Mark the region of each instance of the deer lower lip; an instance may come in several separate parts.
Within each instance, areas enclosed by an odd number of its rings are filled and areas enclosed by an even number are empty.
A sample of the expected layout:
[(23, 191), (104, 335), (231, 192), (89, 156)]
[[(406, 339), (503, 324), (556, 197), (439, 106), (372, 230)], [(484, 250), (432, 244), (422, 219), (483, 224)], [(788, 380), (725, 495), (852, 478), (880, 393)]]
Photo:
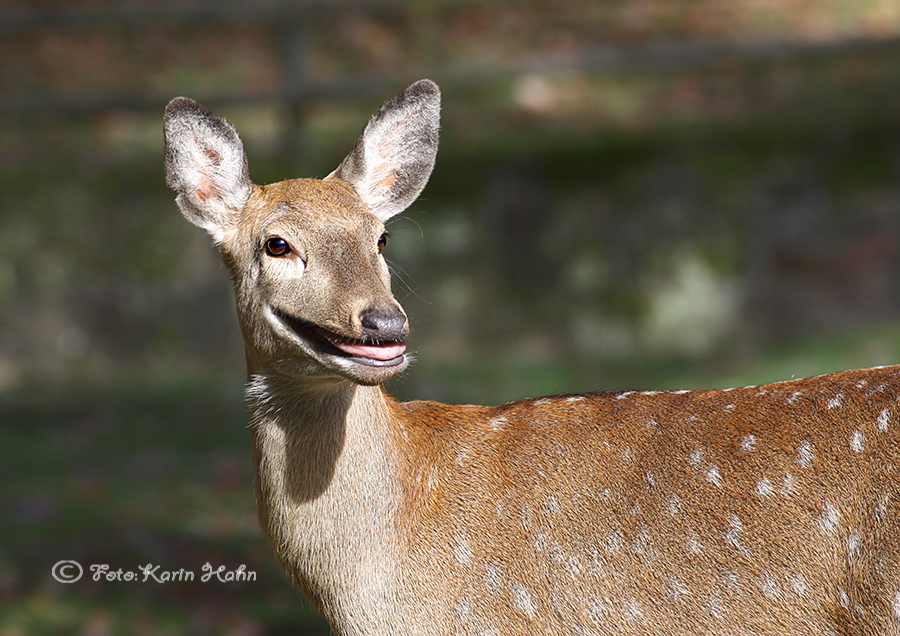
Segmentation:
[(350, 358), (357, 362), (369, 366), (390, 367), (401, 363), (406, 349), (405, 343), (401, 340), (384, 341), (355, 339), (342, 336), (321, 327), (311, 322), (300, 319), (273, 308), (273, 314), (296, 334), (317, 347), (321, 351), (327, 354)]

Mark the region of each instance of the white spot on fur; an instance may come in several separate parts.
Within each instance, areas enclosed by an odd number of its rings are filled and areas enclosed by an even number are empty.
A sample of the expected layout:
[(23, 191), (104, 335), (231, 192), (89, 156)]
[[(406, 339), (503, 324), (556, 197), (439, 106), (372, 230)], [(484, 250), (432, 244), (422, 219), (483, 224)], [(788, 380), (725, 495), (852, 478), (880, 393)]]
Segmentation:
[(642, 613), (640, 606), (635, 598), (630, 598), (622, 605), (621, 612), (622, 618), (626, 621), (631, 621), (640, 617)]
[(520, 517), (521, 527), (525, 530), (530, 530), (531, 523), (532, 519), (532, 512), (529, 505), (525, 507), (522, 511)]
[(552, 562), (558, 565), (563, 565), (568, 562), (568, 558), (564, 553), (561, 545), (558, 540), (554, 539), (550, 543), (548, 547), (548, 554)]
[(560, 506), (557, 499), (554, 495), (549, 495), (544, 503), (543, 509), (546, 514), (554, 514), (559, 510)]
[(691, 452), (688, 456), (687, 460), (689, 464), (693, 467), (697, 467), (700, 463), (702, 458), (702, 450), (698, 449)]
[(608, 554), (615, 554), (620, 550), (624, 542), (623, 538), (619, 532), (615, 530), (611, 530), (607, 535), (604, 541), (604, 548)]
[(587, 614), (590, 619), (596, 623), (603, 623), (606, 619), (607, 609), (605, 601), (602, 598), (596, 597), (595, 598), (589, 599), (587, 603)]
[(881, 411), (881, 412), (877, 418), (876, 425), (878, 432), (886, 432), (888, 428), (890, 415), (889, 414), (889, 410), (886, 408)]
[(729, 517), (729, 529), (725, 532), (724, 537), (727, 543), (738, 549), (743, 549), (739, 537), (740, 534), (743, 530), (743, 525), (740, 519), (737, 515), (732, 513)]
[(646, 527), (641, 527), (634, 537), (631, 544), (630, 548), (632, 552), (643, 557), (648, 561), (654, 559), (650, 545), (652, 540), (649, 531)]
[(721, 618), (723, 613), (724, 609), (721, 602), (717, 596), (711, 595), (707, 601), (705, 606), (709, 614), (715, 618)]
[(463, 535), (456, 535), (454, 543), (454, 554), (458, 563), (463, 564), (469, 563), (472, 553), (467, 537)]
[(790, 578), (789, 583), (791, 589), (797, 596), (805, 597), (809, 589), (805, 578), (800, 574), (795, 574)]
[(626, 391), (616, 396), (615, 400), (620, 400), (625, 399), (634, 393), (633, 391)]
[(755, 447), (757, 439), (754, 435), (748, 434), (743, 437), (740, 443), (740, 451), (746, 453), (752, 451)]
[(727, 570), (721, 573), (721, 588), (728, 594), (733, 594), (737, 592), (740, 584), (740, 577), (735, 571)]
[(689, 590), (680, 579), (673, 575), (666, 575), (665, 594), (675, 600), (679, 600), (682, 598), (691, 594)]
[(829, 400), (826, 407), (829, 410), (842, 406), (843, 393), (839, 393)]
[(829, 501), (827, 500), (823, 502), (823, 510), (819, 518), (819, 525), (823, 533), (830, 534), (834, 533), (837, 528), (840, 517), (841, 516), (839, 510)]
[(883, 520), (886, 514), (889, 501), (889, 495), (884, 495), (879, 501), (876, 506), (875, 513), (875, 517), (878, 522)]
[(723, 486), (723, 482), (719, 471), (716, 466), (710, 466), (706, 472), (706, 477), (709, 482), (717, 487), (721, 488)]
[(771, 599), (776, 598), (779, 594), (776, 582), (769, 573), (763, 573), (760, 579), (760, 588), (765, 596)]
[(676, 494), (672, 494), (667, 500), (664, 506), (664, 511), (670, 516), (675, 516), (680, 512), (681, 508), (681, 498)]
[(686, 545), (688, 552), (695, 555), (700, 554), (704, 551), (701, 543), (696, 536), (692, 536), (687, 539)]
[(486, 570), (484, 578), (485, 582), (489, 589), (496, 591), (500, 585), (500, 574), (501, 568), (498, 564), (490, 562), (486, 564)]
[(655, 474), (651, 471), (646, 471), (644, 478), (645, 482), (648, 486), (652, 488), (656, 485)]
[(523, 583), (515, 583), (512, 589), (512, 604), (518, 609), (529, 616), (534, 617), (535, 615), (535, 606), (529, 589)]
[(774, 489), (770, 481), (767, 477), (762, 477), (758, 482), (756, 486), (755, 492), (760, 496), (765, 497), (769, 497), (774, 493)]
[(463, 624), (468, 624), (471, 620), (471, 603), (466, 599), (458, 599), (454, 610), (458, 621)]
[(850, 600), (847, 591), (843, 587), (839, 587), (838, 591), (839, 593), (839, 603), (843, 609), (849, 609)]
[(728, 404), (724, 406), (723, 411), (725, 413), (731, 413), (734, 411), (735, 405), (733, 404)]
[(488, 424), (488, 428), (493, 431), (500, 431), (504, 428), (507, 423), (507, 418), (504, 416), (499, 416), (489, 420)]
[(865, 439), (864, 434), (862, 430), (857, 430), (851, 435), (850, 442), (850, 446), (853, 451), (857, 453), (861, 453), (864, 449), (865, 443)]
[(811, 445), (809, 441), (803, 441), (798, 447), (798, 458), (797, 460), (801, 467), (805, 468), (809, 468), (814, 456)]
[(892, 602), (892, 607), (895, 618), (900, 622), (900, 590), (895, 595)]
[(572, 403), (575, 402), (582, 401), (586, 399), (585, 396), (571, 396), (566, 399), (566, 402)]
[(792, 474), (788, 473), (784, 475), (781, 488), (781, 493), (786, 496), (793, 494), (794, 488), (794, 478)]
[(548, 404), (552, 401), (551, 400), (550, 398), (542, 398), (535, 400), (533, 403), (534, 406), (539, 406)]
[(795, 402), (803, 395), (803, 391), (801, 390), (802, 391), (797, 391), (792, 393), (786, 400), (786, 403), (791, 404)]
[(856, 559), (859, 555), (860, 537), (858, 534), (852, 534), (847, 538), (848, 550), (848, 558), (852, 560)]
[(583, 567), (576, 553), (571, 553), (565, 561), (566, 567), (567, 570), (573, 579), (577, 578), (581, 575)]

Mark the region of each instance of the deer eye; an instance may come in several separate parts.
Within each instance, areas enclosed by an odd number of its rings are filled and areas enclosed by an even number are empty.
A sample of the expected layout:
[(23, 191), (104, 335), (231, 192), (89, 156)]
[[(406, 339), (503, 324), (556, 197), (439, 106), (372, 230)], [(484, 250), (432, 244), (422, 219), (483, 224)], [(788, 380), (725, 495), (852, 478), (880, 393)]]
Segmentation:
[(379, 253), (381, 253), (384, 249), (387, 244), (388, 237), (390, 236), (389, 232), (384, 232), (378, 240), (377, 247)]
[(267, 253), (271, 256), (276, 257), (282, 257), (291, 253), (291, 248), (288, 242), (284, 239), (280, 237), (271, 237), (266, 240), (264, 245)]

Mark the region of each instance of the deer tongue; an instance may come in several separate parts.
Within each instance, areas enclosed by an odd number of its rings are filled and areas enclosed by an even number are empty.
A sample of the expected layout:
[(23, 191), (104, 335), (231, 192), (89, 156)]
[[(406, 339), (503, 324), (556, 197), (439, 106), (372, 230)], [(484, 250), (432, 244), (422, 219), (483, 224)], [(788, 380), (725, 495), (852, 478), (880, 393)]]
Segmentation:
[(336, 341), (332, 341), (332, 344), (348, 355), (384, 361), (392, 360), (402, 355), (406, 349), (406, 344), (402, 342), (393, 342), (381, 344), (371, 344), (349, 343)]

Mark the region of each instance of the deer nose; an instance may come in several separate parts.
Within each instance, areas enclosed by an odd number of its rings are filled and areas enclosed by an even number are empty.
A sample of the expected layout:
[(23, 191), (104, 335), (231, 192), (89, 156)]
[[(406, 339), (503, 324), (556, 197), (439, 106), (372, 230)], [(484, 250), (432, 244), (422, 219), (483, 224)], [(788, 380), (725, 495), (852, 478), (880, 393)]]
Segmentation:
[(360, 320), (362, 327), (367, 336), (381, 340), (403, 340), (408, 333), (406, 316), (397, 306), (387, 310), (370, 308), (361, 313)]

